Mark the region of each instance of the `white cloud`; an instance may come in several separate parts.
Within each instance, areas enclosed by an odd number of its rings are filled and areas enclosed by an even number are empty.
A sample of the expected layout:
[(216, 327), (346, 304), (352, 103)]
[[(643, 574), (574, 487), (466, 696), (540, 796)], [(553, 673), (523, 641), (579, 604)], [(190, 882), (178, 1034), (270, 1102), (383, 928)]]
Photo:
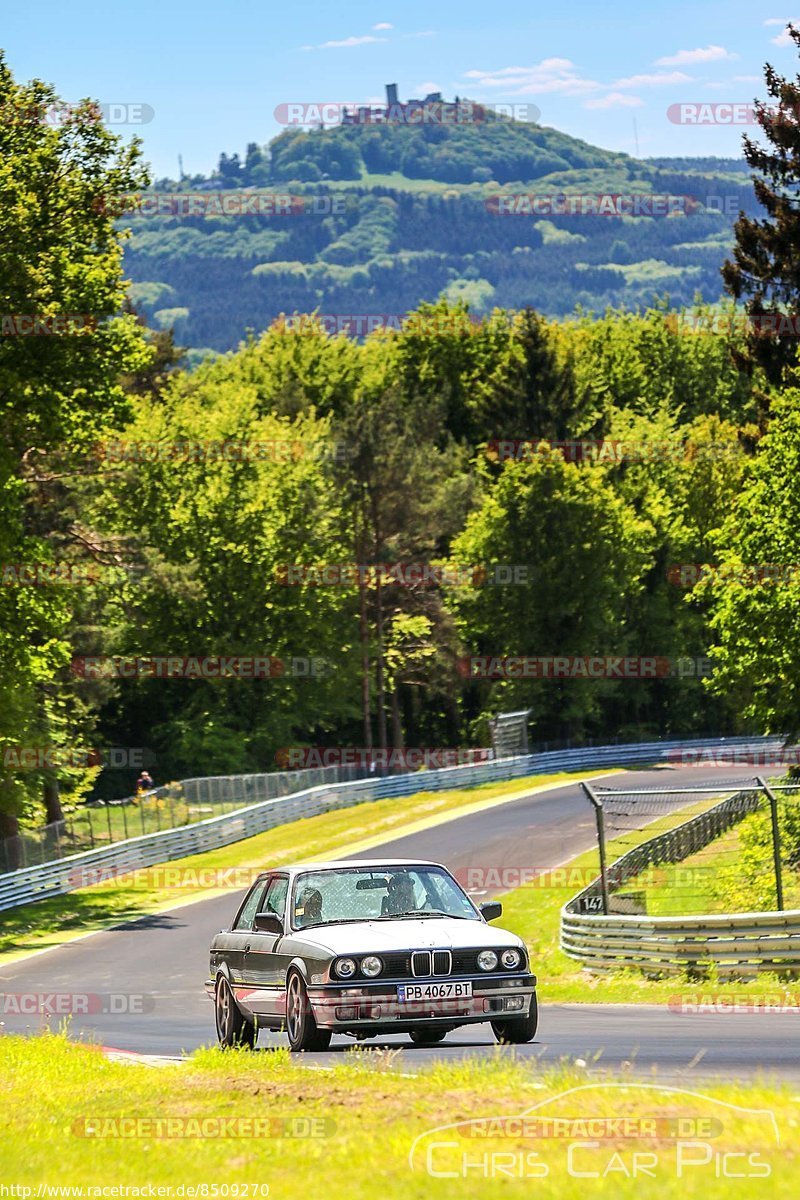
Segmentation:
[(786, 26), (791, 21), (796, 21), (796, 18), (770, 18), (763, 21), (764, 26)]
[(508, 96), (517, 96), (550, 93), (558, 93), (569, 96), (578, 96), (601, 90), (601, 85), (595, 81), (581, 77), (571, 60), (560, 58), (548, 58), (537, 64), (526, 67), (519, 66), (501, 68), (492, 71), (472, 70), (465, 73), (465, 78), (475, 82), (481, 88), (494, 89), (503, 88)]
[(381, 31), (392, 30), (395, 28), (392, 24), (384, 22), (380, 22), (372, 26), (373, 31)]
[(691, 77), (678, 71), (635, 75), (615, 81), (612, 87), (617, 88), (632, 88), (678, 84), (687, 82), (691, 82)]
[(775, 37), (770, 39), (770, 42), (774, 45), (780, 47), (784, 47), (793, 45), (793, 40), (790, 35), (788, 29), (785, 29)]
[(627, 108), (642, 107), (645, 102), (639, 97), (621, 92), (612, 92), (604, 97), (593, 98), (585, 101), (584, 107), (588, 109), (607, 109), (617, 107)]
[(721, 46), (709, 45), (708, 47), (689, 50), (681, 50), (675, 55), (662, 57), (655, 62), (655, 66), (680, 66), (735, 59), (738, 55), (730, 52)]
[(413, 95), (421, 97), (428, 94), (438, 92), (442, 92), (442, 86), (435, 82), (431, 81), (427, 81), (416, 85)]
[(352, 36), (348, 38), (340, 40), (333, 40), (320, 44), (316, 48), (320, 49), (329, 48), (347, 48), (362, 45), (386, 42), (389, 39), (368, 35), (358, 37)]

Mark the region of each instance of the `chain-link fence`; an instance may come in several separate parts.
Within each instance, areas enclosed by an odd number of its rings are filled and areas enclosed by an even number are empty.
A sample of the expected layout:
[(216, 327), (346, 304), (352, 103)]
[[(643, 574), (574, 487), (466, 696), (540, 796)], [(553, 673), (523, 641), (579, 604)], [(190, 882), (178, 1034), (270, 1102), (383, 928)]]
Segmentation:
[[(366, 773), (357, 763), (262, 774), (195, 778), (169, 784), (123, 800), (85, 804), (66, 814), (64, 820), (33, 829), (22, 829), (18, 836), (0, 841), (0, 873), (55, 861), (65, 857), (148, 834), (181, 827), (246, 806), (292, 794), (307, 788), (352, 780)], [(371, 774), (382, 775), (387, 771), (376, 765)]]
[(659, 916), (773, 911), (800, 907), (800, 785), (789, 783), (770, 784), (757, 776), (751, 780), (722, 781), (709, 787), (628, 790), (589, 784), (582, 785), (595, 810), (600, 870), (600, 886), (582, 898), (582, 911)]

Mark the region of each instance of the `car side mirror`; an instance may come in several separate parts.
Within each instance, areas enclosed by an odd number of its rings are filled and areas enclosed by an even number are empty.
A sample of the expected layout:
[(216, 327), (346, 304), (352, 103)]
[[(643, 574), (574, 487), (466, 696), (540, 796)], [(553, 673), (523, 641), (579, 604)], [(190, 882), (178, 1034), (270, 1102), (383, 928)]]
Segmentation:
[(254, 919), (254, 928), (256, 932), (272, 933), (280, 936), (284, 932), (282, 922), (278, 916), (272, 913), (266, 912), (259, 912)]
[(488, 922), (500, 917), (503, 911), (501, 902), (497, 901), (486, 902), (481, 904), (479, 910), (484, 919)]

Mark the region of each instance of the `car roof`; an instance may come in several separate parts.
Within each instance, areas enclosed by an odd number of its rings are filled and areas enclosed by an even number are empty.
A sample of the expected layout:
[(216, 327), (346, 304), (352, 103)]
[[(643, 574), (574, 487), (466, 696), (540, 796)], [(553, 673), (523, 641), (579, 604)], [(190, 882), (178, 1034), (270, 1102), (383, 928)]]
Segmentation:
[(387, 869), (418, 866), (431, 867), (438, 867), (442, 865), (431, 861), (419, 859), (350, 859), (304, 862), (292, 864), (287, 864), (266, 869), (258, 877), (277, 872), (295, 873), (315, 871), (315, 872), (348, 868), (357, 868), (366, 870)]

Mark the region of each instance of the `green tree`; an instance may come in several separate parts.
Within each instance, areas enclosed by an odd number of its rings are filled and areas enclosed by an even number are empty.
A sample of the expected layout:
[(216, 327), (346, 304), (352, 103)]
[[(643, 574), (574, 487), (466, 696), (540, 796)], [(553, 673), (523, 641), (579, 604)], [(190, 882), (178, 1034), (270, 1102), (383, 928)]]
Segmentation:
[[(750, 217), (742, 213), (735, 226), (736, 241), (733, 257), (723, 264), (722, 275), (726, 288), (737, 300), (743, 297), (752, 323), (749, 347), (752, 359), (764, 367), (772, 383), (779, 383), (789, 367), (796, 362), (798, 322), (800, 318), (800, 267), (796, 250), (800, 229), (800, 214), (796, 201), (800, 172), (800, 75), (793, 80), (779, 75), (771, 65), (765, 65), (765, 81), (769, 100), (756, 102), (756, 116), (768, 144), (761, 145), (746, 134), (743, 138), (744, 156), (752, 170), (755, 195), (767, 216)], [(787, 28), (792, 41), (800, 50), (800, 28), (790, 24)]]
[[(630, 635), (625, 618), (628, 604), (641, 588), (643, 575), (651, 561), (652, 528), (610, 488), (603, 471), (568, 462), (544, 443), (529, 461), (506, 463), (498, 479), (488, 486), (481, 506), (471, 514), (462, 533), (453, 542), (451, 561), (454, 567), (484, 564), (494, 579), (494, 565), (523, 570), (522, 582), (497, 587), (489, 583), (448, 589), (448, 600), (464, 642), (472, 654), (493, 656), (618, 655), (630, 652)], [(602, 705), (616, 685), (593, 681), (521, 680), (475, 684), (478, 715), (504, 708), (532, 707), (534, 725), (543, 737), (580, 734), (602, 723)]]
[(791, 387), (775, 400), (770, 427), (760, 442), (742, 490), (719, 537), (720, 569), (698, 585), (698, 593), (713, 604), (711, 627), (715, 641), (711, 651), (715, 670), (709, 686), (717, 693), (731, 696), (741, 717), (764, 731), (796, 736), (800, 731), (800, 455), (800, 391)]
[[(66, 110), (51, 87), (37, 80), (20, 86), (0, 57), (0, 288), (0, 318), (5, 323), (0, 348), (0, 551), (3, 564), (51, 562), (62, 549), (41, 517), (41, 490), (49, 485), (48, 457), (84, 454), (109, 426), (120, 421), (127, 405), (120, 375), (143, 369), (149, 354), (139, 327), (132, 317), (118, 317), (126, 293), (121, 266), (121, 237), (114, 224), (109, 198), (134, 192), (147, 182), (136, 141), (126, 146), (103, 127), (98, 109), (90, 101)], [(71, 686), (68, 679), (70, 607), (68, 589), (11, 586), (0, 589), (0, 746), (39, 743), (44, 735), (67, 740), (72, 725), (64, 702)], [(17, 818), (31, 801), (41, 778), (1, 767), (0, 772), (0, 836), (15, 834)], [(68, 538), (62, 555), (70, 560), (87, 553), (77, 537)], [(52, 777), (44, 790), (51, 816), (59, 814)], [(25, 336), (27, 319), (42, 321), (40, 336)], [(45, 114), (61, 110), (63, 122), (51, 124)]]

